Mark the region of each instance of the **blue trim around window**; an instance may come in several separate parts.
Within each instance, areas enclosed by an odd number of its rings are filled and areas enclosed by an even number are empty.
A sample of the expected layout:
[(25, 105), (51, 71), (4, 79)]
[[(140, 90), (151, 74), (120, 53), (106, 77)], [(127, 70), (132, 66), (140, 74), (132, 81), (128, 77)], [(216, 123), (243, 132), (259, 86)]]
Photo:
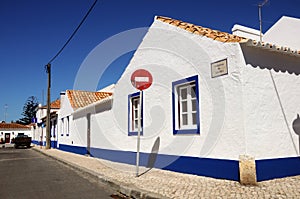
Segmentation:
[[(200, 116), (199, 97), (199, 92), (198, 75), (196, 75), (190, 77), (173, 82), (172, 83), (172, 111), (173, 129), (173, 133), (174, 135), (179, 134), (200, 134)], [(196, 90), (196, 95), (197, 101), (198, 103), (196, 104), (197, 114), (197, 128), (195, 129), (176, 129), (176, 123), (178, 123), (178, 118), (175, 118), (175, 112), (177, 107), (177, 102), (175, 102), (176, 86), (182, 84), (188, 83), (190, 82), (195, 82)]]
[[(136, 131), (131, 131), (131, 124), (130, 126), (131, 120), (130, 110), (131, 108), (131, 98), (135, 97), (140, 96), (140, 92), (138, 92), (128, 95), (128, 136), (137, 136), (138, 134), (138, 132)], [(144, 110), (143, 105), (143, 96), (142, 94), (141, 111), (141, 118), (142, 116), (141, 123), (141, 130), (140, 135), (143, 135), (143, 108)]]

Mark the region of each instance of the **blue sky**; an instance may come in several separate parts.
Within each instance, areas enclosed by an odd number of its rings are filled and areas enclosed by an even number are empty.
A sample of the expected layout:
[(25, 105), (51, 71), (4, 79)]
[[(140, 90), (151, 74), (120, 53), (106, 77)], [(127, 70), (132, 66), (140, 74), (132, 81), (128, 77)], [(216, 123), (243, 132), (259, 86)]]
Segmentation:
[[(8, 107), (6, 121), (16, 120), (20, 118), (24, 104), (29, 96), (37, 96), (39, 103), (46, 103), (47, 77), (44, 67), (62, 46), (71, 34), (94, 1), (93, 0), (0, 0), (0, 65), (1, 69), (0, 78), (1, 91), (0, 100), (0, 120), (4, 120), (5, 110), (5, 103)], [(246, 0), (242, 1), (234, 0), (221, 1), (171, 0), (160, 1), (154, 0), (99, 0), (92, 12), (71, 42), (52, 64), (52, 78), (51, 99), (53, 100), (59, 97), (60, 91), (73, 88), (74, 81), (77, 71), (86, 57), (98, 44), (112, 36), (126, 30), (142, 27), (149, 27), (153, 21), (155, 15), (166, 16), (206, 27), (231, 33), (231, 29), (235, 23), (259, 29), (258, 12), (257, 4), (262, 1), (256, 0)], [(263, 33), (283, 15), (300, 18), (300, 0), (270, 0), (263, 8)], [(130, 59), (133, 53), (129, 53), (120, 57), (112, 63), (98, 84), (99, 89), (117, 81)]]

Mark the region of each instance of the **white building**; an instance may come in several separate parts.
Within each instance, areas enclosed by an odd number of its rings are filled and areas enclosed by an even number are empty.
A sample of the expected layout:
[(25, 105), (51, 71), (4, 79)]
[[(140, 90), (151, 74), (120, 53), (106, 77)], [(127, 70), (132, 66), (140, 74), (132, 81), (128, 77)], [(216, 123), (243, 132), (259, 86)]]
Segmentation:
[(152, 73), (154, 84), (142, 94), (142, 121), (141, 156), (140, 164), (180, 172), (239, 181), (239, 155), (248, 155), (255, 158), (257, 181), (300, 174), (299, 137), (295, 132), (292, 125), (300, 111), (299, 103), (300, 99), (300, 52), (272, 44), (261, 43), (250, 39), (206, 28), (164, 17), (156, 17), (128, 66), (115, 86), (114, 94), (81, 106), (76, 105), (71, 91), (67, 91), (68, 98), (62, 97), (62, 104), (59, 118), (62, 124), (58, 141), (60, 149), (81, 154), (89, 154), (96, 157), (129, 164), (135, 164), (137, 125), (137, 110), (140, 93), (131, 85), (130, 76), (136, 69), (146, 69)]
[[(43, 106), (39, 105), (36, 115), (37, 122), (32, 127), (32, 143), (37, 145), (44, 146), (46, 145), (46, 127), (47, 109), (47, 105)], [(58, 132), (57, 128), (58, 124), (57, 120), (59, 111), (60, 109), (60, 99), (59, 99), (50, 103), (50, 114), (51, 122), (50, 120), (51, 132), (51, 140), (50, 138), (52, 148), (57, 148), (57, 143), (58, 135), (57, 137)]]
[(300, 19), (295, 18), (286, 16), (282, 16), (264, 35), (263, 40), (264, 42), (273, 43), (274, 43), (278, 45), (288, 47), (292, 50), (299, 50), (300, 48), (300, 41), (299, 37), (300, 31)]
[(14, 123), (0, 123), (0, 145), (2, 140), (5, 143), (10, 143), (14, 142), (12, 141), (18, 134), (22, 134), (27, 135), (30, 137), (32, 136), (30, 126)]
[[(103, 100), (112, 96), (112, 92), (101, 92), (103, 91), (95, 92), (75, 90), (66, 90), (66, 92), (61, 92), (60, 97), (61, 95), (61, 108), (60, 112), (58, 116), (59, 123), (58, 130), (59, 128), (58, 141), (58, 146), (60, 150), (70, 151), (81, 154), (85, 154), (89, 153), (90, 142), (87, 138), (88, 134), (82, 134), (82, 132), (86, 132), (87, 128), (83, 125), (77, 126), (74, 122), (74, 114), (73, 116), (74, 111), (78, 111), (84, 107), (88, 110), (89, 105)], [(90, 122), (91, 118), (87, 115), (84, 119)], [(110, 88), (109, 90), (111, 91), (114, 89)]]

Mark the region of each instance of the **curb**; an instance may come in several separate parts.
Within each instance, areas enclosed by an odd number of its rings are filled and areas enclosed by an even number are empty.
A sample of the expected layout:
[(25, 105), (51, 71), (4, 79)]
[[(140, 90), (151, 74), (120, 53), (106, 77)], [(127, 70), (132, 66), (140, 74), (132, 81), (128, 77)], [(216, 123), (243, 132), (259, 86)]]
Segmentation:
[(75, 170), (80, 172), (85, 175), (94, 180), (99, 184), (104, 184), (110, 187), (114, 190), (129, 197), (140, 199), (166, 199), (168, 198), (159, 194), (140, 189), (135, 186), (135, 185), (131, 184), (117, 183), (103, 175), (97, 173), (93, 171), (88, 169), (72, 163), (61, 158), (56, 157), (45, 153), (43, 151), (39, 150), (34, 147), (32, 147), (33, 150), (38, 152), (44, 155), (60, 162), (70, 167)]

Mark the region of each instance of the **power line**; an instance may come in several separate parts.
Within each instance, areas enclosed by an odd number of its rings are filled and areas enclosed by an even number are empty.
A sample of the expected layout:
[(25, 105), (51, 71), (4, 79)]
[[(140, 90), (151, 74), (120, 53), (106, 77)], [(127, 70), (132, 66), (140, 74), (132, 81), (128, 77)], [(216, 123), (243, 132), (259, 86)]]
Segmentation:
[(68, 44), (75, 35), (88, 16), (96, 4), (98, 0), (95, 0), (94, 2), (86, 14), (83, 18), (80, 23), (69, 38), (62, 47), (57, 53), (48, 63), (48, 64), (52, 64), (50, 63), (55, 60)]
[(73, 32), (69, 38), (58, 52), (46, 65), (45, 68), (48, 75), (47, 97), (47, 114), (46, 119), (47, 117), (46, 124), (46, 149), (50, 149), (51, 147), (51, 137), (50, 116), (50, 99), (51, 81), (51, 62), (55, 60), (60, 54), (68, 44), (77, 32), (88, 16), (96, 4), (97, 2), (97, 0), (94, 1), (94, 2), (75, 30)]

